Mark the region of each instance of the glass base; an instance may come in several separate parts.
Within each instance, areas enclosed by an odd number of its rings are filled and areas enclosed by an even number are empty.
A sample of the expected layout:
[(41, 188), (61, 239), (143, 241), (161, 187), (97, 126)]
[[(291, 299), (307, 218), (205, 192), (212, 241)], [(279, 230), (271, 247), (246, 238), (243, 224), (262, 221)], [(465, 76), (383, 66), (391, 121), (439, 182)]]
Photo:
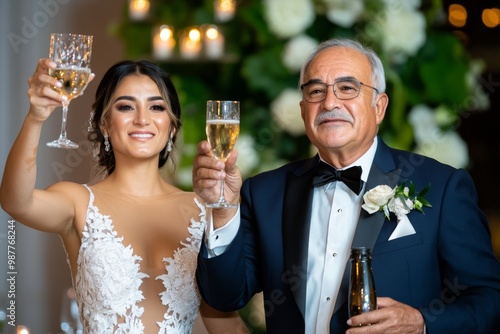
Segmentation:
[(233, 208), (237, 207), (237, 205), (223, 201), (218, 201), (218, 202), (207, 204), (206, 203), (206, 207), (211, 208)]
[(67, 139), (63, 139), (59, 138), (59, 139), (47, 143), (48, 148), (49, 147), (58, 148), (75, 149), (79, 147), (79, 145)]

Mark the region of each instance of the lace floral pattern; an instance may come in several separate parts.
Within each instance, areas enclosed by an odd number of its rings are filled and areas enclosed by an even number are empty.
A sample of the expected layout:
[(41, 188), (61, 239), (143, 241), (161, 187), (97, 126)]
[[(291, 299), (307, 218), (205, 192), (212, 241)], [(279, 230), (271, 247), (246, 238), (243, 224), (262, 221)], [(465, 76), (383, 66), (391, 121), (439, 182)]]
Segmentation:
[[(144, 297), (140, 287), (142, 279), (150, 276), (140, 272), (141, 257), (134, 254), (130, 244), (126, 247), (122, 244), (123, 238), (118, 237), (109, 216), (102, 215), (94, 204), (94, 196), (91, 190), (86, 186), (90, 193), (90, 198), (78, 261), (78, 270), (75, 285), (82, 323), (87, 333), (97, 334), (112, 333), (144, 333), (144, 327), (140, 319), (145, 309), (137, 305)], [(160, 294), (162, 304), (168, 306), (168, 310), (158, 322), (159, 333), (190, 333), (199, 308), (200, 296), (195, 283), (196, 260), (206, 222), (204, 207), (195, 199), (196, 204), (200, 210), (200, 222), (192, 219), (188, 230), (190, 235), (174, 253), (172, 257), (164, 258), (166, 273), (155, 278), (162, 281), (166, 290)]]
[(169, 305), (169, 311), (165, 315), (165, 319), (159, 324), (161, 333), (168, 333), (171, 328), (176, 329), (176, 333), (190, 333), (195, 318), (196, 318), (201, 298), (195, 284), (195, 271), (197, 263), (197, 257), (205, 225), (205, 212), (203, 207), (199, 202), (195, 200), (201, 211), (200, 215), (201, 221), (197, 222), (191, 219), (191, 225), (188, 229), (191, 235), (186, 241), (181, 243), (185, 247), (177, 249), (174, 253), (173, 257), (163, 259), (168, 274), (162, 275), (155, 279), (162, 279), (165, 291), (160, 294), (163, 305)]

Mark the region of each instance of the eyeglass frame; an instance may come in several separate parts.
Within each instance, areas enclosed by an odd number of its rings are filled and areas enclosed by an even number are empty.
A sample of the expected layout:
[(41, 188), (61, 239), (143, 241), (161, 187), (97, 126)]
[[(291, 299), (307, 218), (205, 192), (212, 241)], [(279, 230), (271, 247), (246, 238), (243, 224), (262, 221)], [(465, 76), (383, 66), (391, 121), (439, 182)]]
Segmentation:
[[(365, 86), (373, 89), (377, 94), (380, 94), (378, 89), (369, 85), (367, 85), (358, 80), (354, 79), (342, 79), (337, 81), (332, 84), (328, 84), (324, 82), (317, 80), (312, 80), (308, 82), (301, 85), (300, 87), (304, 100), (310, 103), (318, 103), (322, 102), (326, 99), (328, 92), (328, 87), (333, 86), (333, 92), (336, 98), (340, 100), (350, 100), (355, 98), (359, 96), (361, 90), (361, 86)], [(304, 95), (304, 87), (312, 84), (321, 84), (326, 86), (325, 94), (322, 100), (316, 101), (309, 101)], [(343, 82), (348, 82), (355, 83), (359, 85), (359, 89), (356, 89), (357, 93), (356, 95), (348, 98), (342, 98), (338, 97), (334, 86)]]

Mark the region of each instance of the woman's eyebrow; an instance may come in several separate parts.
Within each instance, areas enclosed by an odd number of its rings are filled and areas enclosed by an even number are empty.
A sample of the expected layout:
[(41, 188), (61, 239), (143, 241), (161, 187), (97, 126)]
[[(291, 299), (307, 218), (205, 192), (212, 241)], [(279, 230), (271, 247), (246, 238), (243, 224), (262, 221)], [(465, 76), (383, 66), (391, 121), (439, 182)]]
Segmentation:
[[(121, 100), (134, 101), (136, 101), (136, 98), (132, 96), (120, 96), (115, 99), (115, 102), (117, 102)], [(162, 96), (153, 96), (146, 99), (149, 101), (151, 101), (164, 100)]]

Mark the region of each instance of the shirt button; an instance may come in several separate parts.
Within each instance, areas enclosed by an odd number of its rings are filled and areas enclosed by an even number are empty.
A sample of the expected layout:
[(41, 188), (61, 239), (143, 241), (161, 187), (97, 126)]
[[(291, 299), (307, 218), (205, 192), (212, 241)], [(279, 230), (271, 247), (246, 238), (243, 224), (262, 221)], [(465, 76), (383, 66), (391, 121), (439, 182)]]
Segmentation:
[(327, 297), (326, 300), (327, 302), (330, 301), (330, 297)]
[(215, 240), (218, 240), (219, 236), (217, 235), (216, 234)]
[(336, 211), (339, 213), (343, 212), (342, 211), (342, 209), (340, 208)]
[(335, 257), (337, 256), (337, 253), (333, 253), (332, 256)]

